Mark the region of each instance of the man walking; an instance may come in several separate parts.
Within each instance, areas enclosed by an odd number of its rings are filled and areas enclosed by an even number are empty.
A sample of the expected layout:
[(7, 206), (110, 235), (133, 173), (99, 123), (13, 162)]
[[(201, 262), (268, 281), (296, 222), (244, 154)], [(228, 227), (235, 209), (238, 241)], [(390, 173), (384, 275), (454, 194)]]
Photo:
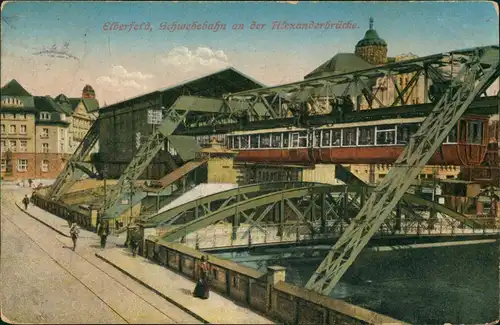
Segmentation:
[(70, 234), (73, 242), (73, 246), (72, 250), (74, 251), (76, 247), (77, 240), (79, 233), (79, 229), (77, 223), (73, 221), (70, 228)]
[(30, 201), (27, 195), (26, 194), (22, 201), (23, 204), (25, 208), (26, 211), (28, 207)]
[(100, 236), (101, 240), (101, 249), (104, 249), (106, 244), (107, 237), (109, 234), (109, 222), (107, 221), (101, 221), (100, 225), (99, 223), (98, 235)]

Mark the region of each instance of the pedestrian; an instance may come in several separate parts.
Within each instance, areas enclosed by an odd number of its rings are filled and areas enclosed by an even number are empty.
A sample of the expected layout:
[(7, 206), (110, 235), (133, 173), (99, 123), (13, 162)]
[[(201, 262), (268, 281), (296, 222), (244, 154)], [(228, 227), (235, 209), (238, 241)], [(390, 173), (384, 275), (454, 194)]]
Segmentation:
[(193, 292), (193, 296), (198, 298), (205, 299), (209, 299), (209, 285), (210, 267), (208, 263), (208, 258), (202, 255), (198, 270), (198, 279), (197, 283)]
[(102, 250), (103, 248), (104, 250), (106, 243), (107, 237), (109, 234), (109, 222), (104, 220), (103, 219), (99, 225), (98, 234), (100, 236), (101, 240), (100, 245)]
[(130, 239), (130, 249), (131, 247), (133, 257), (135, 257), (137, 253), (138, 243), (136, 236), (133, 232), (132, 235)]
[(79, 233), (79, 229), (77, 223), (73, 221), (70, 228), (70, 234), (73, 242), (73, 246), (72, 250), (74, 251), (76, 249), (76, 245)]
[(27, 210), (28, 206), (30, 202), (30, 201), (27, 195), (26, 194), (22, 201), (23, 205), (24, 203), (25, 210)]
[(30, 177), (30, 179), (28, 179), (29, 187), (32, 188), (33, 181)]

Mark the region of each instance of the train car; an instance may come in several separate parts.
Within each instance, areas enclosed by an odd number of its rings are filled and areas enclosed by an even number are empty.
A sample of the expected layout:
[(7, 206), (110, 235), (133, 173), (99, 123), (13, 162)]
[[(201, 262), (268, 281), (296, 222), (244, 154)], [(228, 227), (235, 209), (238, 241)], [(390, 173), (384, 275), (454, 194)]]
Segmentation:
[[(419, 128), (425, 117), (417, 118), (399, 118), (365, 122), (347, 123), (328, 125), (317, 128), (282, 128), (253, 131), (240, 131), (227, 134), (226, 141), (228, 148), (239, 151), (236, 161), (244, 162), (304, 164), (308, 165), (317, 164), (393, 164), (403, 150), (410, 138)], [(473, 166), (482, 163), (486, 155), (488, 143), (488, 118), (480, 116), (468, 116), (461, 119), (449, 134), (441, 147), (430, 160), (429, 164), (440, 165)]]

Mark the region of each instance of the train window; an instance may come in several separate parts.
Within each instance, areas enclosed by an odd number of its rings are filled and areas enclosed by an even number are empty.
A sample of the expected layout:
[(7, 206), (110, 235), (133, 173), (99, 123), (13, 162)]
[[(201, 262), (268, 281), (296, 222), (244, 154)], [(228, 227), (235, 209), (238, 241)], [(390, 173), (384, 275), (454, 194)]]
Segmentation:
[(397, 143), (400, 144), (407, 144), (409, 141), (411, 136), (418, 130), (419, 126), (419, 124), (402, 124), (397, 127)]
[(315, 131), (314, 132), (314, 142), (313, 147), (318, 147), (316, 148), (320, 147), (321, 141), (320, 143), (320, 139), (321, 131), (317, 130)]
[(248, 135), (242, 135), (244, 136), (240, 136), (240, 149), (248, 149), (249, 147)]
[(341, 144), (341, 137), (342, 131), (339, 129), (334, 129), (336, 130), (332, 130), (332, 137), (331, 146), (336, 147), (340, 146)]
[(284, 148), (288, 148), (289, 146), (289, 133), (287, 132), (288, 133), (283, 133), (283, 143), (282, 147)]
[(299, 147), (306, 148), (308, 145), (308, 136), (307, 132), (300, 132), (299, 135)]
[(307, 147), (307, 132), (302, 132), (298, 133), (296, 132), (291, 134), (291, 146), (292, 148), (303, 147)]
[(358, 143), (360, 145), (374, 145), (375, 141), (375, 127), (359, 127), (358, 130), (359, 134)]
[(271, 137), (270, 134), (261, 134), (260, 137), (260, 148), (270, 148), (271, 141), (270, 140)]
[(324, 147), (330, 147), (331, 143), (330, 141), (331, 137), (331, 130), (322, 130), (322, 137), (321, 146)]
[(446, 141), (448, 143), (456, 143), (457, 141), (457, 128), (456, 126), (452, 128), (452, 129), (448, 135)]
[(259, 148), (259, 135), (257, 134), (252, 134), (250, 138), (250, 148), (255, 149)]
[(272, 148), (280, 148), (281, 146), (281, 133), (273, 133), (271, 136), (271, 144)]
[(345, 128), (347, 129), (343, 129), (343, 133), (342, 146), (355, 146), (356, 144), (356, 140), (357, 128)]
[(395, 125), (386, 125), (382, 126), (377, 126), (376, 133), (376, 144), (379, 145), (391, 145), (395, 144), (396, 136), (396, 130)]
[(465, 142), (467, 138), (467, 121), (465, 120), (460, 120), (459, 123), (459, 138), (460, 142)]
[(467, 142), (471, 144), (481, 144), (482, 142), (483, 127), (482, 122), (478, 121), (469, 121), (468, 124), (468, 140)]

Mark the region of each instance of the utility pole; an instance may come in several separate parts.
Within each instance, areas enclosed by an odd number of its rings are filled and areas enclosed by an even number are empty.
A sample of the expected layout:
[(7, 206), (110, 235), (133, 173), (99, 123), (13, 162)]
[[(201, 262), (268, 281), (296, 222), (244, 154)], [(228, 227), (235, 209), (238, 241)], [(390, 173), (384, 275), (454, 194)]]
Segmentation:
[(132, 203), (133, 195), (133, 181), (134, 180), (130, 179), (130, 220), (128, 220), (127, 225), (128, 225), (132, 222), (133, 218), (133, 201)]

